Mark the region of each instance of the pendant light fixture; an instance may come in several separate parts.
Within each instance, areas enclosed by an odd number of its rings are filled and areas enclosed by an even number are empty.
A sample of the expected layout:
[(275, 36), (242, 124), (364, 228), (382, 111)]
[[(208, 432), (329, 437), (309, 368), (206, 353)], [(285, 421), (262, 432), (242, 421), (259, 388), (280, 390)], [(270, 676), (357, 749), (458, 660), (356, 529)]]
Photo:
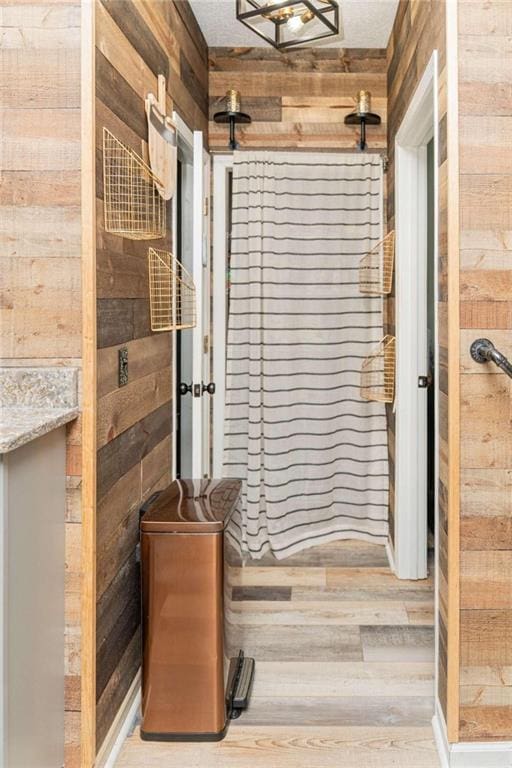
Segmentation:
[(337, 0), (237, 0), (236, 12), (237, 19), (266, 41), (279, 50), (287, 49), (296, 46), (302, 46), (325, 38), (339, 35), (341, 31), (339, 6)]

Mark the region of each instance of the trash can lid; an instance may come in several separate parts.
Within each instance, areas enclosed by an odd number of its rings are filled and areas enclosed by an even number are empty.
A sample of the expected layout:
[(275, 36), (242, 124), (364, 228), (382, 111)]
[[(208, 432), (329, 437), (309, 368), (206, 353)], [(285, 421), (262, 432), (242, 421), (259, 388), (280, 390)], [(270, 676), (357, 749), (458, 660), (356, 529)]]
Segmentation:
[(241, 491), (241, 481), (236, 479), (181, 479), (173, 482), (141, 509), (141, 532), (212, 533), (223, 531), (240, 497)]

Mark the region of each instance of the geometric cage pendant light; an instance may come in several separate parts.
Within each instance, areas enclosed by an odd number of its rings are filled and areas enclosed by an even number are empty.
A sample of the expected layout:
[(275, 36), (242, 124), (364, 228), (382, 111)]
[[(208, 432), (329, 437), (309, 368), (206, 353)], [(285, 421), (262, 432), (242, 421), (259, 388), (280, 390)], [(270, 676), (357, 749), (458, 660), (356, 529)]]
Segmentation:
[(282, 50), (297, 46), (303, 46), (318, 40), (339, 35), (341, 31), (340, 11), (337, 0), (237, 0), (236, 9), (237, 19), (277, 49)]

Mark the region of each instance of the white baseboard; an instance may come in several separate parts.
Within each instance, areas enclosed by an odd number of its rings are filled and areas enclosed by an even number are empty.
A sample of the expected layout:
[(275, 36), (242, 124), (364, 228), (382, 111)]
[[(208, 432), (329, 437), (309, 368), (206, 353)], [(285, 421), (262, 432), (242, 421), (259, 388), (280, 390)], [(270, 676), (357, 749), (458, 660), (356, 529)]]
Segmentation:
[(512, 742), (467, 742), (451, 743), (447, 741), (445, 721), (442, 712), (437, 708), (432, 722), (434, 737), (442, 768), (512, 768)]
[(396, 568), (394, 556), (394, 549), (390, 538), (388, 538), (385, 547), (387, 556), (391, 571), (396, 575)]
[(114, 768), (117, 759), (121, 751), (124, 742), (131, 730), (139, 710), (141, 698), (141, 671), (139, 669), (132, 683), (105, 739), (98, 753), (95, 763), (95, 768)]

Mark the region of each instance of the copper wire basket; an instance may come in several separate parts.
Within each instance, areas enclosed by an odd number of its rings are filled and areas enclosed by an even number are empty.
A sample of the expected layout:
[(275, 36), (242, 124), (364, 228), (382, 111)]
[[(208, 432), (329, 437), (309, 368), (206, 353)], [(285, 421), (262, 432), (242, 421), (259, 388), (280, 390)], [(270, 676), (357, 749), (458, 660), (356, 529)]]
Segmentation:
[(395, 231), (390, 231), (384, 238), (361, 259), (359, 267), (359, 289), (361, 293), (379, 295), (391, 294), (394, 263), (395, 243)]
[(117, 139), (107, 128), (103, 128), (103, 164), (105, 229), (109, 232), (132, 240), (160, 239), (166, 235), (166, 203), (160, 195), (156, 184), (158, 180), (149, 167), (137, 153)]
[(395, 391), (396, 340), (394, 336), (386, 335), (375, 350), (364, 360), (361, 370), (360, 391), (361, 398), (368, 401), (375, 401), (387, 403), (393, 402)]
[(166, 331), (193, 328), (196, 324), (196, 289), (192, 278), (180, 261), (171, 252), (155, 249), (150, 247), (148, 251), (151, 331)]

